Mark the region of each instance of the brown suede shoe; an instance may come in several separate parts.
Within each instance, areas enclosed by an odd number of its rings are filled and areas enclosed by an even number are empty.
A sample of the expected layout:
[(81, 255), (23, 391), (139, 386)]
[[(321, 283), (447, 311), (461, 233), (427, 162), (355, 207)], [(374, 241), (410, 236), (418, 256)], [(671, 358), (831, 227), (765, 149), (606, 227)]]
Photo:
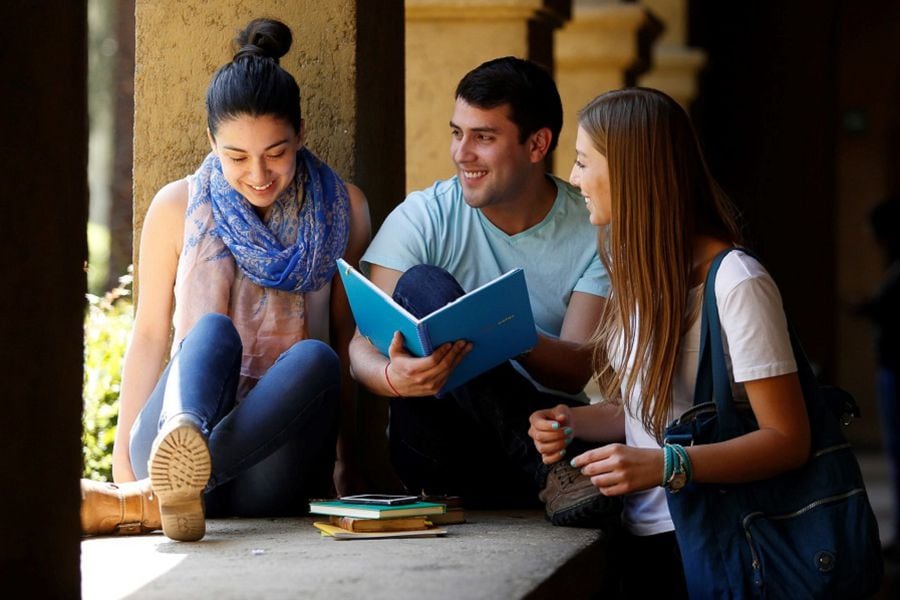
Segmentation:
[(591, 482), (590, 478), (582, 474), (579, 469), (573, 467), (566, 461), (559, 461), (550, 467), (544, 487), (539, 494), (539, 499), (544, 502), (547, 517), (554, 525), (578, 527), (592, 527), (607, 528), (618, 523), (622, 506), (620, 498), (603, 496)]
[(157, 436), (152, 446), (148, 467), (153, 491), (158, 496), (162, 527), (165, 535), (174, 540), (183, 541), (197, 541), (205, 535), (205, 519), (202, 495), (211, 473), (211, 462), (206, 440), (195, 421), (189, 415), (177, 415), (169, 420)]
[(121, 484), (100, 482), (81, 479), (81, 515), (82, 531), (84, 535), (136, 534), (154, 531), (161, 528), (159, 505), (151, 489), (149, 479)]

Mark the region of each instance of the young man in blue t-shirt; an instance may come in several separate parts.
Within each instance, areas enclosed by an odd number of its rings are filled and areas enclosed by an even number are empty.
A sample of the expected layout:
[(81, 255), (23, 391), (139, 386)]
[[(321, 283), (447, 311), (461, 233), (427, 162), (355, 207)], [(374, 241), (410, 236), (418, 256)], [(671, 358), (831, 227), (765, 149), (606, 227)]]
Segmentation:
[(458, 172), (454, 177), (412, 194), (389, 215), (362, 259), (362, 267), (373, 282), (418, 317), (514, 268), (524, 268), (539, 340), (534, 349), (439, 398), (433, 397), (470, 347), (464, 340), (438, 347), (432, 355), (419, 359), (406, 352), (401, 335), (396, 333), (387, 358), (358, 333), (349, 347), (354, 377), (374, 393), (391, 398), (389, 431), (392, 463), (409, 491), (461, 495), (468, 506), (526, 506), (542, 499), (554, 524), (584, 524), (610, 513), (612, 503), (564, 460), (550, 467), (543, 465), (527, 434), (529, 415), (536, 409), (555, 406), (561, 400), (574, 404), (587, 400), (582, 390), (592, 374), (590, 340), (610, 283), (596, 250), (596, 229), (589, 223), (581, 194), (574, 188), (545, 172), (545, 160), (555, 147), (562, 124), (562, 107), (554, 81), (544, 69), (529, 61), (510, 57), (488, 61), (467, 74), (459, 83), (451, 122), (451, 156)]

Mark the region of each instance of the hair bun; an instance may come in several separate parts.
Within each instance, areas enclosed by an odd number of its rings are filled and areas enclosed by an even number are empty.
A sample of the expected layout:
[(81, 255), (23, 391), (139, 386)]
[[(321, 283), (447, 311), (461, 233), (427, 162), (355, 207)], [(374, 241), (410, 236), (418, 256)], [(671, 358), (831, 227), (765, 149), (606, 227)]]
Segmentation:
[(252, 20), (238, 35), (235, 39), (235, 45), (238, 49), (233, 58), (235, 61), (243, 57), (252, 56), (266, 57), (274, 59), (276, 63), (289, 51), (292, 43), (292, 35), (289, 27), (278, 20), (261, 18)]

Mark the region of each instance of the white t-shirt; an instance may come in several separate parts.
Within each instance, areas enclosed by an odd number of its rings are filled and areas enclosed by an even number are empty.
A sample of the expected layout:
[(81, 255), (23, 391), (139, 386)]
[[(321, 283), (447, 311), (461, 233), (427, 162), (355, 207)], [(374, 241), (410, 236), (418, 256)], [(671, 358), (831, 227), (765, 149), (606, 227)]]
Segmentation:
[[(735, 400), (747, 399), (743, 382), (787, 374), (797, 371), (779, 291), (772, 278), (759, 262), (742, 252), (734, 250), (723, 259), (715, 281), (715, 291), (724, 341), (726, 362), (732, 379)], [(688, 310), (698, 315), (682, 339), (675, 380), (673, 384), (673, 409), (669, 421), (687, 411), (692, 405), (699, 358), (700, 322), (698, 304), (702, 303), (702, 285), (690, 291)], [(625, 496), (624, 523), (632, 534), (644, 536), (674, 530), (669, 513), (664, 488), (655, 487)], [(625, 419), (626, 441), (631, 447), (660, 448), (656, 440), (631, 413), (637, 413), (633, 403), (642, 397), (640, 386), (636, 384)]]

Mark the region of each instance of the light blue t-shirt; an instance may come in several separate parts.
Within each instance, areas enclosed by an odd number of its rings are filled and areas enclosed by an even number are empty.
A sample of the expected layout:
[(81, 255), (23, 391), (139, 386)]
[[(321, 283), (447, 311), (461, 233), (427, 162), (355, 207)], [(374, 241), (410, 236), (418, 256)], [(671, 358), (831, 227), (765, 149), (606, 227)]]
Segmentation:
[(576, 291), (606, 297), (609, 290), (609, 278), (597, 254), (597, 231), (589, 221), (583, 198), (575, 188), (553, 176), (558, 192), (552, 208), (540, 223), (517, 235), (508, 235), (496, 227), (477, 209), (472, 208), (465, 203), (458, 177), (453, 177), (411, 194), (390, 213), (362, 258), (362, 270), (368, 274), (369, 266), (373, 264), (403, 272), (416, 265), (425, 264), (441, 267), (453, 275), (467, 292), (512, 269), (523, 268), (536, 324), (540, 332), (558, 338), (572, 292)]

